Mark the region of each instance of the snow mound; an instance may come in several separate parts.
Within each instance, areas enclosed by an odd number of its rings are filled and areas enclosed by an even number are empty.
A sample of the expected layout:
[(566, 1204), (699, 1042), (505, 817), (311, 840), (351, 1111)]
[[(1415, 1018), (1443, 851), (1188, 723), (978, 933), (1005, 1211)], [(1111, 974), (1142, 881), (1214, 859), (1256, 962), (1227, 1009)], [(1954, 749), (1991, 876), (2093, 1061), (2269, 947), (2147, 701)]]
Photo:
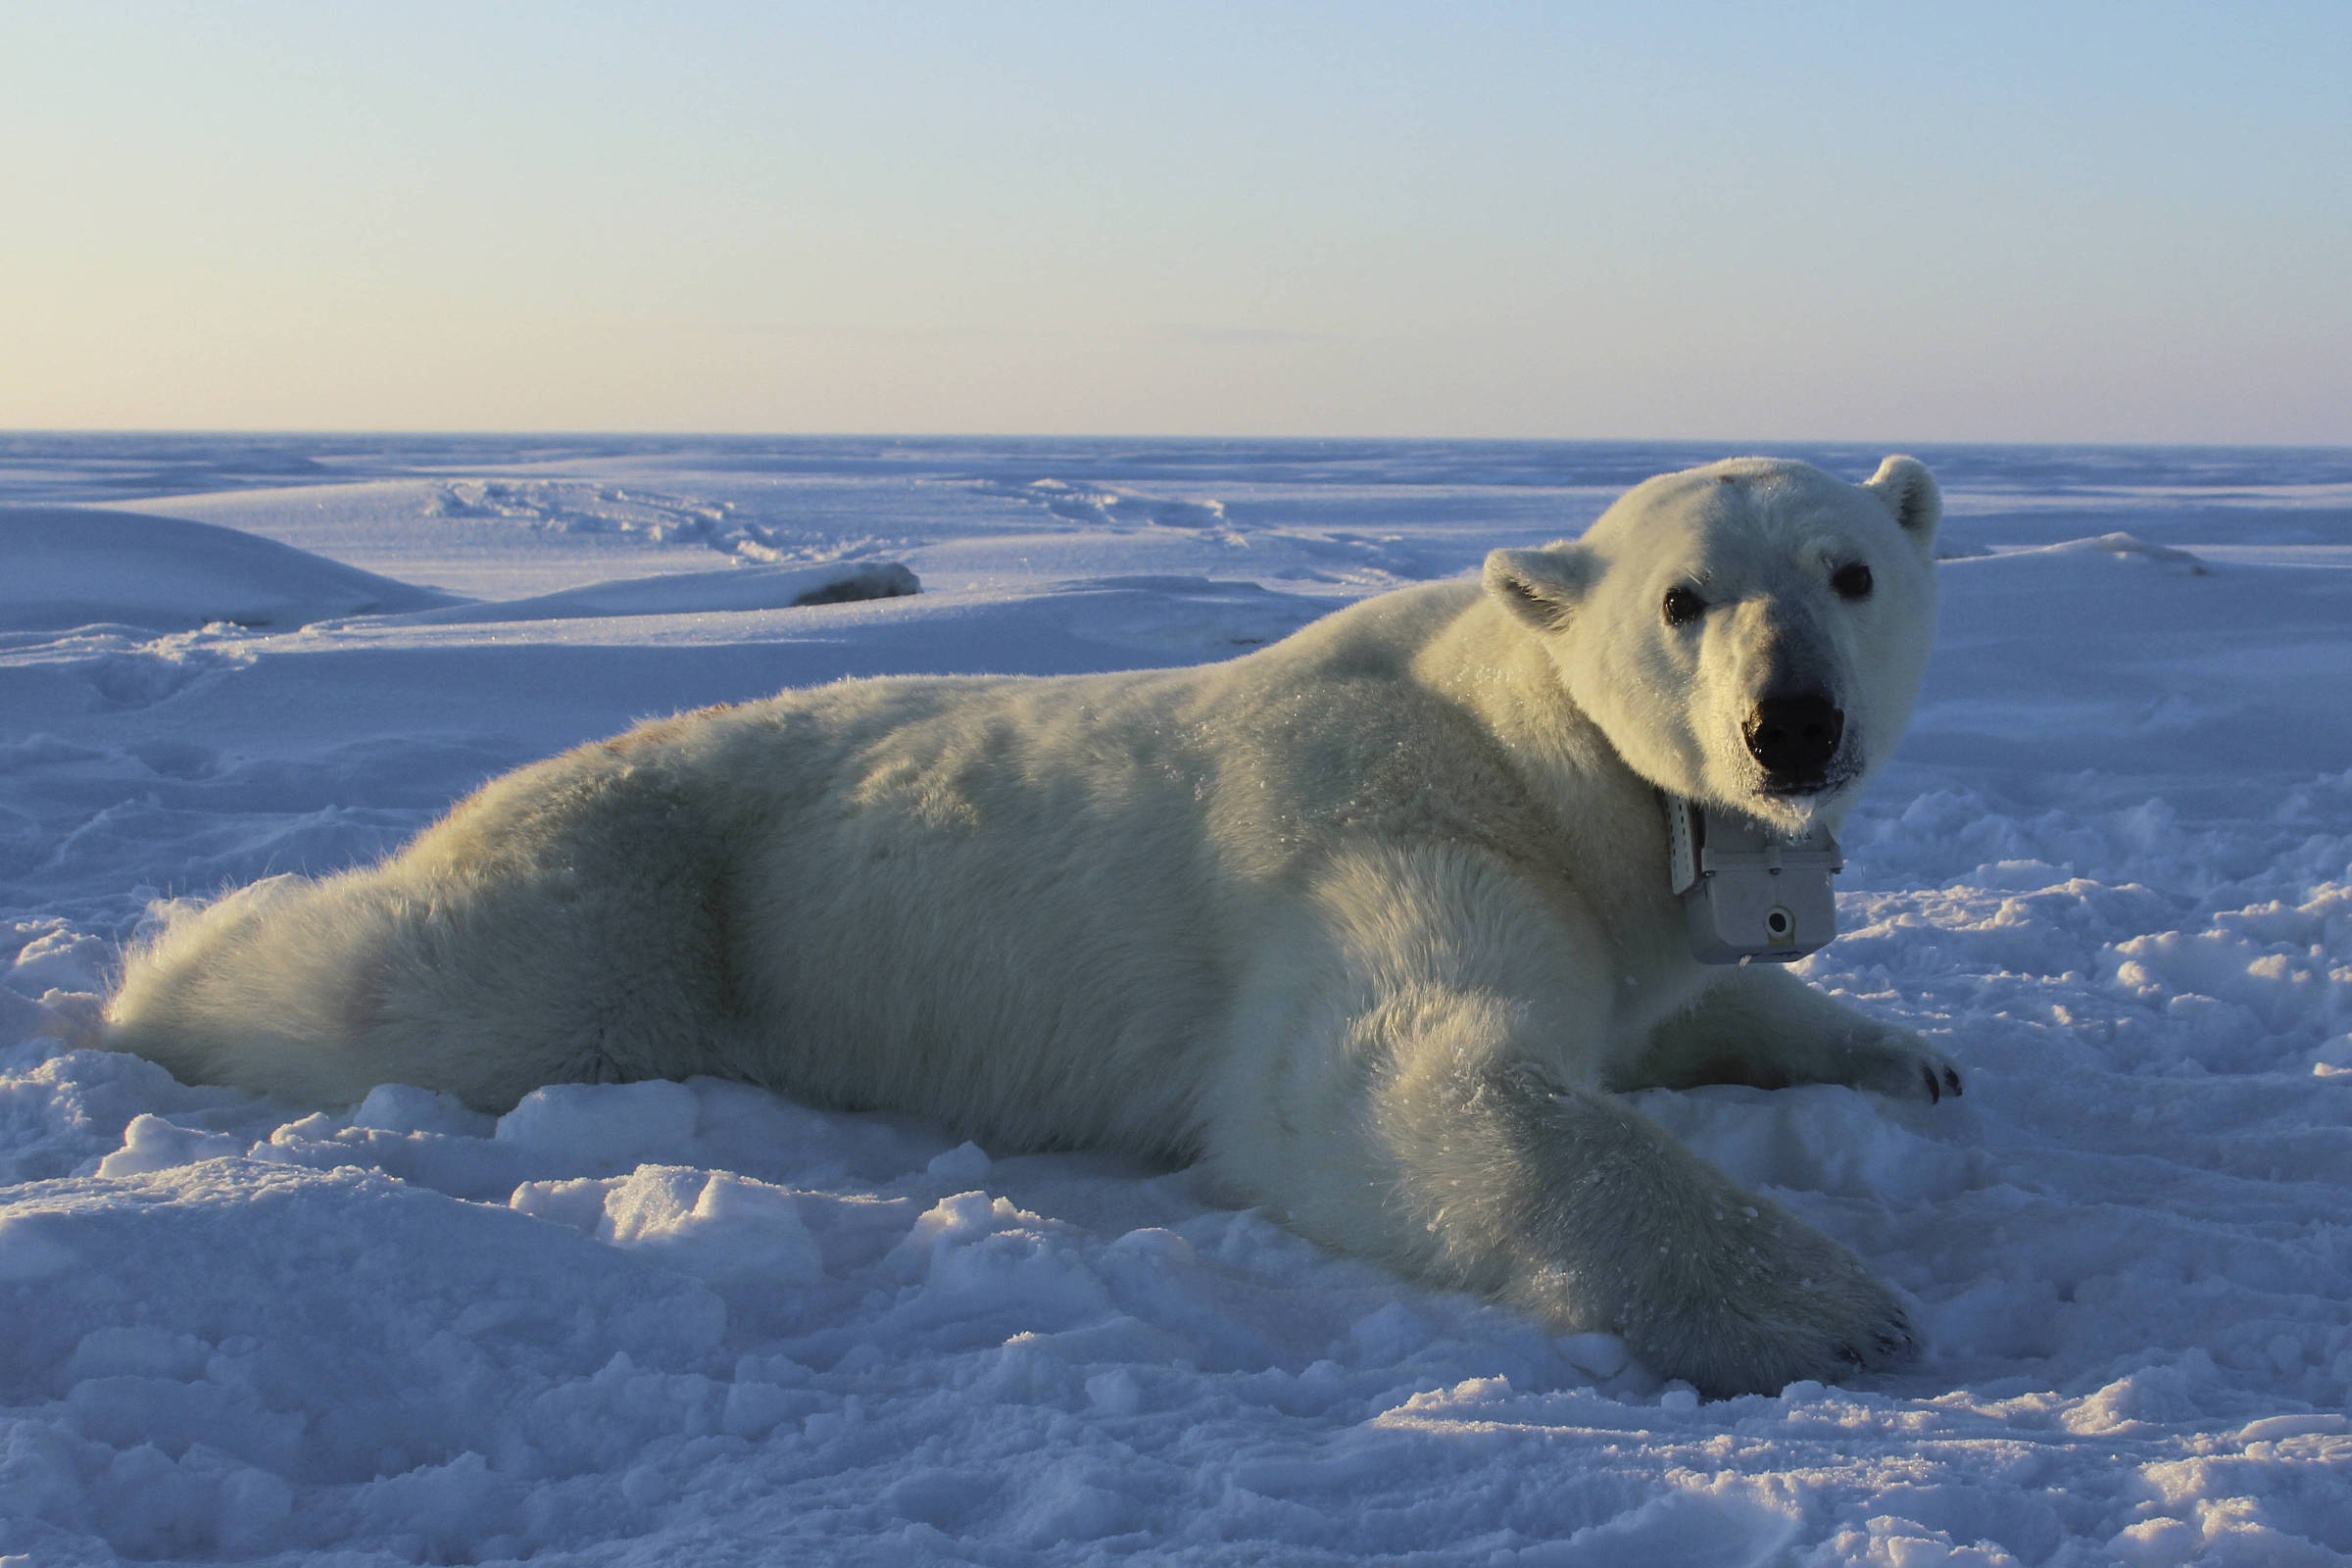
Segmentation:
[(2075, 555), (2103, 554), (2135, 565), (2152, 567), (2180, 575), (2208, 575), (2209, 568), (2203, 560), (2189, 551), (2147, 542), (2126, 531), (2114, 531), (2103, 535), (2076, 539), (2045, 547), (2037, 553)]
[(792, 608), (911, 595), (921, 591), (918, 577), (901, 563), (835, 563), (814, 567), (758, 566), (622, 579), (522, 599), (455, 605), (399, 616), (402, 623), (441, 625), (733, 612)]
[(452, 603), (452, 596), (370, 573), (270, 540), (213, 524), (105, 510), (48, 507), (0, 509), (0, 557), (9, 566), (0, 586), (0, 632), (61, 630), (98, 623), (164, 631), (187, 630), (218, 621), (264, 629), (288, 629), (334, 616), (427, 610)]

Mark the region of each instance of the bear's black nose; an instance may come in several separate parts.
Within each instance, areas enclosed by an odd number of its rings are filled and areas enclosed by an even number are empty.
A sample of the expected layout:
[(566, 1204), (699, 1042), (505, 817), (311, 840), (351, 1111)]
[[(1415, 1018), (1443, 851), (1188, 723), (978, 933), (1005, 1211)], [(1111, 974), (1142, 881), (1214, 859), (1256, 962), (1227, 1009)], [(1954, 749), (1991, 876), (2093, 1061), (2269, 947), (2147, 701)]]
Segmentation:
[(1747, 748), (1766, 772), (1768, 789), (1797, 790), (1820, 785), (1842, 738), (1843, 714), (1825, 695), (1815, 692), (1792, 696), (1762, 698), (1743, 728)]

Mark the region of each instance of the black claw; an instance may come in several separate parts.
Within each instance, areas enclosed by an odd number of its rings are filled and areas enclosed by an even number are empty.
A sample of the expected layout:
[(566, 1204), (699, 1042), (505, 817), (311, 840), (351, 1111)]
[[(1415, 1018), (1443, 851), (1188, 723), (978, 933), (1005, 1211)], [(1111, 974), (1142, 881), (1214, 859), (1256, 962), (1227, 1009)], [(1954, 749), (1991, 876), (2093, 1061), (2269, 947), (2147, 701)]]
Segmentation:
[(1956, 1098), (1961, 1096), (1964, 1092), (1961, 1078), (1956, 1069), (1947, 1066), (1943, 1070), (1943, 1079), (1949, 1093)]
[(1933, 1066), (1923, 1066), (1923, 1074), (1932, 1103), (1939, 1102), (1941, 1091), (1936, 1070)]
[(1865, 1370), (1908, 1359), (1915, 1346), (1914, 1337), (1906, 1331), (1873, 1333), (1870, 1340), (1871, 1353), (1866, 1353), (1858, 1347), (1852, 1345), (1840, 1346), (1835, 1353), (1838, 1359), (1847, 1365)]

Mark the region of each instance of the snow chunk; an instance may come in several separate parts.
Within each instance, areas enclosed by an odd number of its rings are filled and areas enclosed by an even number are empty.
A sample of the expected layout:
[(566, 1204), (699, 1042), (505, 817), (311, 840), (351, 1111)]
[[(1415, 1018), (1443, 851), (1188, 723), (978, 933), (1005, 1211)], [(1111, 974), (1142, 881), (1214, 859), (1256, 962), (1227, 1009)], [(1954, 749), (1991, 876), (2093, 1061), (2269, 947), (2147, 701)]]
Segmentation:
[(2352, 1420), (2340, 1412), (2320, 1411), (2304, 1414), (2288, 1414), (2263, 1418), (2250, 1423), (2238, 1432), (2238, 1442), (2248, 1446), (2258, 1443), (2271, 1443), (2301, 1436), (2341, 1434), (2352, 1428)]
[(681, 1150), (693, 1141), (699, 1122), (699, 1102), (692, 1088), (669, 1080), (615, 1085), (558, 1084), (529, 1093), (496, 1123), (495, 1140), (580, 1163), (634, 1163), (648, 1154)]
[(140, 1113), (125, 1127), (123, 1147), (101, 1159), (97, 1174), (108, 1177), (135, 1176), (213, 1159), (242, 1157), (252, 1146), (246, 1139), (179, 1127), (152, 1113)]
[(920, 1287), (903, 1308), (915, 1323), (962, 1319), (987, 1320), (1043, 1332), (1070, 1326), (1106, 1311), (1111, 1302), (1104, 1285), (1090, 1266), (1084, 1249), (1062, 1224), (1022, 1209), (1004, 1198), (970, 1192), (945, 1199), (918, 1217), (889, 1258), (903, 1275), (920, 1278)]
[(647, 1164), (625, 1177), (526, 1183), (516, 1188), (509, 1203), (515, 1210), (582, 1230), (611, 1246), (639, 1250), (645, 1256), (680, 1272), (706, 1279), (759, 1279), (797, 1285), (812, 1284), (823, 1277), (822, 1253), (802, 1219), (793, 1196), (783, 1189), (731, 1173)]
[(73, 929), (62, 921), (54, 921), (18, 951), (7, 974), (11, 985), (33, 994), (53, 988), (75, 992), (97, 992), (106, 989), (110, 970), (119, 957), (113, 944)]
[(1993, 1542), (1981, 1541), (1969, 1545), (1957, 1545), (1948, 1533), (1901, 1516), (1886, 1515), (1870, 1518), (1861, 1531), (1839, 1531), (1811, 1561), (1865, 1564), (1873, 1568), (2020, 1568), (2019, 1559)]
[(451, 1095), (406, 1085), (388, 1084), (373, 1088), (351, 1114), (351, 1127), (402, 1134), (429, 1133), (456, 1137), (484, 1138), (492, 1135), (497, 1119), (485, 1113), (472, 1110)]
[(2201, 1411), (2196, 1388), (2213, 1380), (2215, 1368), (2211, 1358), (2199, 1350), (2174, 1365), (2143, 1367), (2097, 1390), (2061, 1417), (2062, 1429), (2079, 1434), (2133, 1433), (2193, 1420)]
[(992, 1167), (992, 1160), (976, 1144), (966, 1141), (956, 1148), (932, 1158), (926, 1166), (926, 1175), (933, 1181), (946, 1185), (973, 1186), (986, 1179)]

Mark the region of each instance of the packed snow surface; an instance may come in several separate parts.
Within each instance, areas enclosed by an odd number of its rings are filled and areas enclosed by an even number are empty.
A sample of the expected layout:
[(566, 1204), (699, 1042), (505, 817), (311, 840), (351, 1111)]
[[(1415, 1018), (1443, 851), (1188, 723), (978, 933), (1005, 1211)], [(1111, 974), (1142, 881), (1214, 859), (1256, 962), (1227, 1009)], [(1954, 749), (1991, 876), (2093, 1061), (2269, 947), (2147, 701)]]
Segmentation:
[[(1941, 642), (1910, 741), (1848, 828), (1841, 937), (1801, 972), (1936, 1039), (1970, 1074), (1964, 1101), (1926, 1108), (1837, 1088), (1643, 1094), (1641, 1107), (1714, 1160), (1850, 1244), (1914, 1298), (1929, 1349), (1901, 1373), (1711, 1403), (1651, 1374), (1606, 1335), (1570, 1337), (1319, 1250), (1164, 1171), (1084, 1153), (1007, 1157), (922, 1123), (824, 1112), (722, 1081), (549, 1088), (498, 1119), (398, 1084), (337, 1111), (178, 1084), (145, 1061), (67, 1046), (156, 902), (378, 857), (487, 776), (648, 715), (867, 672), (1097, 670), (1230, 658), (1368, 592), (1473, 569), (1487, 549), (1575, 534), (1631, 481), (1727, 452), (1642, 445), (8, 436), (0, 455), (0, 1565), (182, 1560), (601, 1563), (1205, 1561), (1648, 1565), (2331, 1564), (2352, 1541), (2352, 452), (1922, 449), (1948, 488)], [(1879, 450), (1791, 451), (1860, 479)]]

